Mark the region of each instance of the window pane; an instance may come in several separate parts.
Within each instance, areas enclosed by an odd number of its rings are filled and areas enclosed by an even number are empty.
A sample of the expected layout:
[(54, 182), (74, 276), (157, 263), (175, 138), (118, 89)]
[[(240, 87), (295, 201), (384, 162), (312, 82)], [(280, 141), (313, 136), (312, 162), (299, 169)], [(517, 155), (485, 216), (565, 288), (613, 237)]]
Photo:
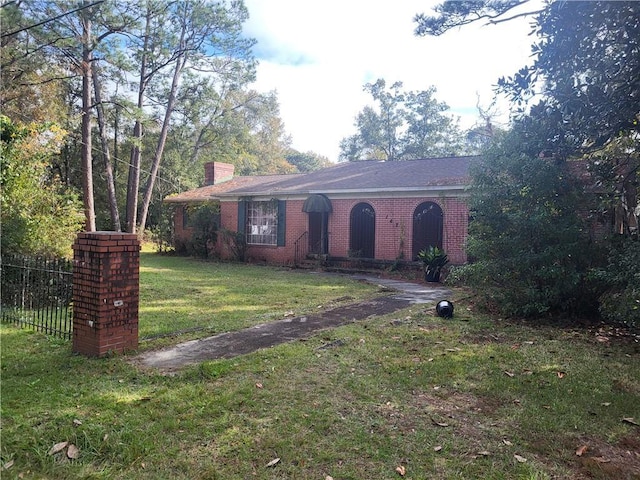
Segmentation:
[(274, 202), (247, 202), (247, 225), (246, 236), (248, 244), (277, 245), (277, 204)]

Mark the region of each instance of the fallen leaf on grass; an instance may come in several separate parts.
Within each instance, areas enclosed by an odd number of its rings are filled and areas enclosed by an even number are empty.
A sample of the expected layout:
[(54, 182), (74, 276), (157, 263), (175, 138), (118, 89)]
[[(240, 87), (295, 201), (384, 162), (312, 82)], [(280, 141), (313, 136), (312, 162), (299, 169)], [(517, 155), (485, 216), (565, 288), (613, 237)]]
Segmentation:
[(527, 462), (527, 459), (517, 454), (514, 454), (514, 458), (520, 463), (523, 463)]
[(257, 383), (255, 384), (256, 388), (261, 389), (263, 388), (263, 384), (261, 383)]
[(575, 453), (577, 456), (581, 456), (588, 450), (588, 446), (586, 445), (582, 445), (577, 449)]
[(502, 441), (505, 445), (510, 446), (514, 445), (509, 440), (503, 439)]
[(480, 456), (483, 456), (488, 457), (486, 456), (491, 456), (491, 453), (487, 451), (482, 451), (478, 452), (479, 457)]
[(507, 371), (504, 371), (505, 374), (510, 377), (514, 377), (515, 375), (515, 373)]
[(5, 470), (9, 470), (14, 464), (14, 460), (12, 459), (4, 464), (2, 468)]
[(75, 426), (79, 426), (82, 425), (82, 421), (78, 419), (74, 419), (73, 421), (73, 425)]
[(69, 444), (67, 451), (67, 457), (70, 459), (78, 459), (80, 455), (80, 450), (73, 444)]
[(607, 407), (611, 405), (611, 402), (604, 402), (600, 404), (602, 405), (600, 406)]
[(449, 423), (439, 422), (434, 419), (432, 419), (432, 422), (436, 425), (442, 427), (449, 427)]
[(406, 468), (403, 466), (399, 466), (394, 470), (401, 476), (405, 476), (406, 474)]
[(636, 422), (633, 417), (625, 417), (621, 420), (625, 423), (627, 423), (636, 426), (640, 426), (640, 423)]
[(598, 463), (610, 463), (611, 461), (611, 460), (604, 457), (592, 457), (592, 460)]
[(567, 373), (560, 371), (557, 372), (557, 377), (561, 379), (566, 375), (566, 374)]
[(60, 442), (55, 444), (48, 452), (48, 455), (53, 455), (63, 450), (63, 449), (67, 447), (68, 443), (68, 441), (63, 441), (65, 442)]
[(267, 468), (275, 466), (276, 464), (280, 462), (281, 458), (279, 457), (270, 461), (266, 466)]
[(439, 445), (437, 446), (436, 446), (432, 449), (436, 452), (437, 452), (441, 451), (443, 447)]

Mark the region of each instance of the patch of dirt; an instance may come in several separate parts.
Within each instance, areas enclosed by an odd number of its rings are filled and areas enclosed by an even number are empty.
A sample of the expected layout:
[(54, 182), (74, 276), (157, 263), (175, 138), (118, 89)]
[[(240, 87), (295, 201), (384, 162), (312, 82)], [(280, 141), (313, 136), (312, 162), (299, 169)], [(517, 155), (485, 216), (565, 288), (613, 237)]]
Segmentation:
[(580, 456), (576, 455), (576, 460), (580, 473), (591, 479), (640, 480), (640, 436), (628, 436), (623, 438), (615, 445), (608, 444), (598, 439), (591, 438), (581, 439), (583, 445), (587, 447), (584, 453)]
[[(512, 455), (519, 453), (549, 468), (548, 474), (555, 478), (567, 478), (573, 480), (640, 480), (640, 435), (628, 435), (614, 445), (595, 438), (583, 438), (579, 440), (580, 445), (567, 445), (567, 449), (573, 449), (570, 462), (563, 462), (561, 454), (554, 458), (538, 453), (518, 451), (518, 446), (513, 444), (505, 433), (515, 428), (494, 414), (503, 404), (490, 399), (459, 392), (447, 393), (416, 392), (407, 406), (400, 407), (389, 403), (378, 407), (377, 411), (399, 430), (411, 430), (429, 425), (436, 429), (453, 432), (456, 437), (464, 438), (469, 451), (459, 451), (454, 453), (472, 459), (487, 455)], [(587, 445), (586, 449), (580, 457), (574, 453), (582, 445)], [(559, 473), (557, 465), (558, 461), (565, 464), (565, 472)], [(573, 472), (566, 476), (566, 470)]]

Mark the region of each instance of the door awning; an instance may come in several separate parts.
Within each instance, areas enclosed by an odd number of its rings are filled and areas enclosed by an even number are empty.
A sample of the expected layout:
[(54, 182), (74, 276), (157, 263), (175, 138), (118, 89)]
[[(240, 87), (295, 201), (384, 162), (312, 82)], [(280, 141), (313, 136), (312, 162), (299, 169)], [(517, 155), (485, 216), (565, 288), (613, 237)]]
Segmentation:
[(331, 202), (328, 197), (323, 194), (311, 194), (305, 201), (303, 205), (302, 211), (308, 213), (314, 212), (321, 213), (328, 213), (332, 212), (332, 206)]

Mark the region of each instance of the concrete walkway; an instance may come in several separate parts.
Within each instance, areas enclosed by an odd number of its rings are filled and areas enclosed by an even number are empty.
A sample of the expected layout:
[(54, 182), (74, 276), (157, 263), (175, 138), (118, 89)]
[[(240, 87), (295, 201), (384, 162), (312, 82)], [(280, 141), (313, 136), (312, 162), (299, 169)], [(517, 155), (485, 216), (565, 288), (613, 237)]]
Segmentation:
[(451, 292), (438, 284), (429, 285), (361, 275), (351, 275), (351, 278), (368, 282), (396, 293), (375, 298), (368, 301), (328, 310), (321, 313), (276, 321), (262, 324), (242, 330), (186, 342), (161, 350), (146, 352), (136, 357), (134, 361), (144, 367), (159, 369), (165, 372), (175, 371), (187, 365), (209, 360), (233, 357), (294, 340), (307, 337), (320, 330), (335, 327), (374, 316), (387, 314), (407, 307), (412, 304), (425, 304), (447, 299)]

